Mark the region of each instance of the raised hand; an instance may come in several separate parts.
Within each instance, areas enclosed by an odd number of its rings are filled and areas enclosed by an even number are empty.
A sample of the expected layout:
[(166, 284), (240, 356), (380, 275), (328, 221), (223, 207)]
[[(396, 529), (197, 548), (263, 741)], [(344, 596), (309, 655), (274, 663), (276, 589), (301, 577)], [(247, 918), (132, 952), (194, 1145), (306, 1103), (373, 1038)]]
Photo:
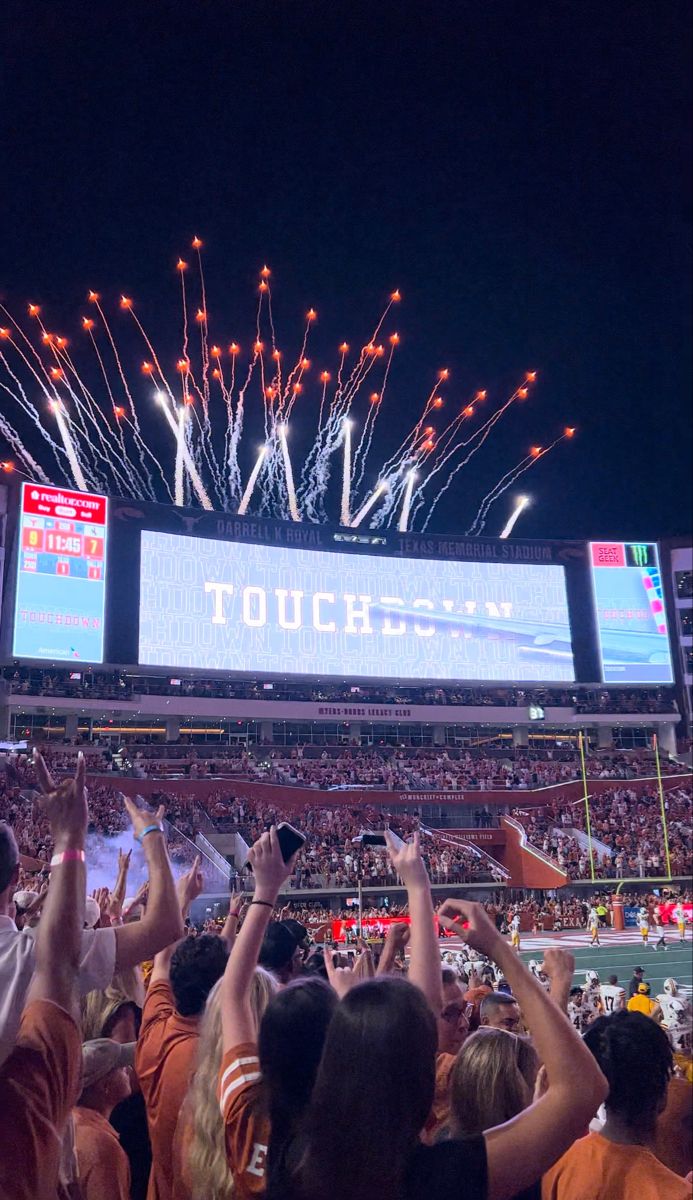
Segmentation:
[(99, 904), (100, 915), (99, 926), (110, 926), (109, 913), (109, 889), (106, 887), (100, 887), (92, 890), (92, 898)]
[(340, 1000), (355, 986), (363, 980), (363, 976), (351, 967), (338, 967), (334, 965), (333, 952), (327, 949), (324, 959), (329, 983), (337, 994)]
[(390, 830), (385, 829), (384, 835), (390, 860), (395, 871), (401, 879), (405, 887), (410, 888), (422, 884), (428, 885), (428, 876), (421, 856), (420, 841), (420, 832), (415, 832), (411, 841), (402, 845), (393, 836)]
[(56, 786), (47, 769), (41, 753), (34, 751), (34, 763), (40, 790), (37, 800), (39, 806), (48, 819), (56, 848), (59, 852), (69, 848), (83, 849), (88, 819), (87, 797), (85, 784), (86, 776), (86, 766), (83, 754), (79, 752), (74, 779), (65, 780)]
[[(133, 828), (133, 833), (136, 838), (140, 837), (145, 829), (152, 825), (158, 825), (163, 833), (163, 819), (165, 811), (165, 807), (161, 804), (154, 814), (145, 809), (141, 808), (129, 797), (123, 795), (123, 801), (131, 821)], [(142, 796), (137, 798), (141, 800)]]
[(282, 854), (275, 824), (269, 830), (262, 835), (249, 851), (248, 861), (252, 867), (256, 883), (255, 895), (274, 903), (282, 884), (292, 875), (299, 850), (285, 863)]
[(548, 949), (544, 952), (544, 958), (540, 969), (552, 982), (556, 979), (563, 977), (568, 978), (572, 981), (575, 967), (575, 959), (573, 954), (566, 950), (556, 947)]
[(403, 922), (393, 923), (388, 929), (386, 936), (386, 942), (391, 943), (394, 947), (396, 952), (404, 950), (410, 939), (410, 930), (409, 925)]
[[(234, 917), (239, 920), (247, 903), (247, 895), (242, 892), (233, 894), (230, 904), (228, 917)], [(287, 912), (287, 908), (284, 908), (281, 913)], [(280, 913), (280, 920), (284, 918)]]
[(176, 889), (182, 912), (186, 916), (192, 902), (201, 894), (204, 886), (203, 874), (200, 869), (201, 865), (201, 856), (198, 854), (187, 872), (180, 876), (176, 884)]
[(470, 946), (490, 958), (494, 958), (494, 952), (503, 942), (495, 926), (482, 905), (478, 903), (450, 898), (445, 900), (438, 911), (439, 922), (443, 927), (451, 930)]
[(118, 874), (127, 874), (129, 867), (131, 858), (132, 850), (125, 852), (122, 850), (118, 850)]

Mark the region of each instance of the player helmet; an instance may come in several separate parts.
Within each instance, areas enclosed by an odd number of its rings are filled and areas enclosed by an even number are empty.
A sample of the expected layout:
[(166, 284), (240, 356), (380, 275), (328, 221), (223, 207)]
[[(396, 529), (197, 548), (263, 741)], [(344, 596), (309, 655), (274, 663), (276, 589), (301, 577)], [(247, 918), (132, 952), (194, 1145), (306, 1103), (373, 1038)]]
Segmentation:
[(587, 984), (591, 986), (599, 985), (599, 976), (597, 972), (593, 970), (588, 970), (585, 975)]
[(676, 980), (670, 977), (664, 980), (663, 987), (663, 991), (668, 994), (673, 996), (677, 995), (678, 989), (678, 985)]

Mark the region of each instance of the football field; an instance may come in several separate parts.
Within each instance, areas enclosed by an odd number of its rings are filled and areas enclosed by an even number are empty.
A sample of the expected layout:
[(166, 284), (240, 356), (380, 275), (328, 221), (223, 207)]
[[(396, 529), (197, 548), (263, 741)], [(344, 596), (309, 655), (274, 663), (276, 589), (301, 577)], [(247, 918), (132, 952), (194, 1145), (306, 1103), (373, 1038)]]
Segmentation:
[[(593, 969), (599, 972), (600, 982), (606, 982), (609, 975), (616, 974), (619, 984), (627, 988), (635, 966), (644, 967), (644, 980), (650, 984), (652, 997), (661, 992), (664, 979), (672, 976), (680, 984), (685, 995), (693, 999), (693, 943), (689, 930), (685, 944), (679, 942), (676, 929), (669, 928), (666, 937), (666, 949), (655, 950), (653, 930), (647, 947), (643, 947), (639, 931), (631, 929), (620, 932), (609, 930), (600, 931), (601, 947), (591, 947), (588, 932), (581, 930), (569, 930), (561, 933), (521, 934), (521, 957), (527, 964), (532, 958), (541, 962), (544, 950), (558, 946), (571, 951), (575, 958), (574, 985), (584, 985), (586, 970)], [(457, 938), (450, 938), (440, 949), (455, 949), (462, 944)]]
[(620, 985), (627, 987), (635, 967), (644, 967), (644, 980), (650, 984), (652, 997), (661, 992), (664, 979), (672, 977), (685, 988), (685, 994), (690, 997), (693, 989), (693, 944), (689, 938), (684, 944), (680, 943), (675, 930), (673, 936), (667, 933), (667, 948), (654, 950), (655, 937), (651, 936), (648, 947), (643, 947), (638, 930), (626, 930), (621, 933), (605, 930), (600, 933), (601, 947), (590, 947), (588, 933), (581, 931), (568, 931), (562, 934), (524, 935), (521, 944), (521, 956), (526, 963), (533, 958), (540, 960), (544, 949), (558, 945), (571, 951), (575, 957), (575, 984), (584, 984), (586, 970), (593, 969), (598, 971), (602, 983), (611, 974), (616, 974)]

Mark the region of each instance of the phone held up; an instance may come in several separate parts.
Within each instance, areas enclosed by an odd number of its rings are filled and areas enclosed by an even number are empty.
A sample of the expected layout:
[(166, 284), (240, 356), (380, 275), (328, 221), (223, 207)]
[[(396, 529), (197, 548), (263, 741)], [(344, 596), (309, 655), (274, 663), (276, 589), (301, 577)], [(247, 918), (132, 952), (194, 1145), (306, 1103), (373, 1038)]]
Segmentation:
[[(295, 853), (302, 848), (305, 843), (307, 835), (300, 832), (287, 822), (282, 822), (277, 827), (277, 835), (284, 862), (288, 862)], [(245, 864), (252, 872), (252, 866), (249, 861)]]

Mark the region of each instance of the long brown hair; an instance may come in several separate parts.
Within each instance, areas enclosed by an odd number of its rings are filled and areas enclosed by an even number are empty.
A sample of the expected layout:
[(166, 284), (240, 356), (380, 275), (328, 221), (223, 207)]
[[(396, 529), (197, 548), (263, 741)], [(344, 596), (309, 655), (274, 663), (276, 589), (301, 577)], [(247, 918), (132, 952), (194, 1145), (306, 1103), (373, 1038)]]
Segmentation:
[(534, 1084), (539, 1066), (539, 1060), (535, 1050), (527, 1040), (511, 1032), (496, 1028), (482, 1027), (467, 1040), (459, 1053), (451, 1077), (451, 1131), (454, 1137), (466, 1137), (478, 1135), (515, 1117), (532, 1102)]
[[(304, 1200), (396, 1200), (400, 1196), (408, 1161), (431, 1109), (434, 1095), (437, 1034), (435, 1019), (421, 992), (407, 981), (394, 978), (372, 979), (353, 988), (338, 1006), (329, 1029), (313, 1095), (308, 1124), (307, 1143), (295, 1191)], [(357, 1130), (342, 1170), (335, 1167), (343, 1158), (345, 1131)], [(386, 1130), (385, 1147), (376, 1131)]]

